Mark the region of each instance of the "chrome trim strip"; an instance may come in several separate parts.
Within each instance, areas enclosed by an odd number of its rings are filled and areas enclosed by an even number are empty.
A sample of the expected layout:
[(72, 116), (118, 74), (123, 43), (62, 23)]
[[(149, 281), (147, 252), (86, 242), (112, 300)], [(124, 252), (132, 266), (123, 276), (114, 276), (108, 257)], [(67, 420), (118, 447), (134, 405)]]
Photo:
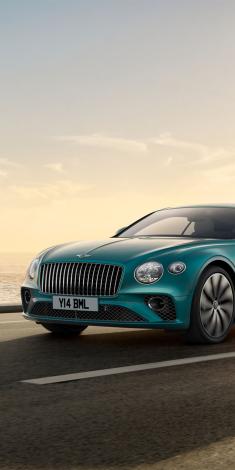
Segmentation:
[(48, 282), (47, 284), (48, 280), (48, 265), (46, 265), (45, 270), (45, 289), (48, 293)]
[(114, 265), (113, 267), (112, 265), (112, 272), (110, 276), (109, 291), (109, 295), (111, 295), (112, 289), (112, 285), (115, 269)]
[[(102, 265), (99, 265), (97, 276), (96, 281), (96, 287), (95, 291), (97, 292), (97, 295), (100, 295), (100, 283), (98, 287), (98, 281), (101, 268)], [(98, 288), (99, 286), (99, 290)]]
[(74, 295), (74, 288), (73, 290), (74, 282), (74, 273), (75, 263), (72, 263), (71, 276), (70, 291), (71, 295)]
[(104, 291), (106, 294), (106, 290), (108, 278), (110, 269), (111, 266), (109, 265), (107, 270), (105, 282), (104, 287)]
[[(87, 296), (92, 295), (90, 291), (90, 293), (89, 294), (89, 289), (90, 273), (92, 265), (93, 264), (90, 264), (88, 270), (87, 277), (86, 290), (86, 294), (85, 293), (84, 291), (85, 296), (86, 295), (89, 295)], [(92, 287), (91, 285), (90, 289), (92, 292)]]
[(56, 263), (56, 267), (55, 282), (55, 287), (54, 292), (57, 293), (58, 291), (58, 277), (59, 265), (60, 264)]

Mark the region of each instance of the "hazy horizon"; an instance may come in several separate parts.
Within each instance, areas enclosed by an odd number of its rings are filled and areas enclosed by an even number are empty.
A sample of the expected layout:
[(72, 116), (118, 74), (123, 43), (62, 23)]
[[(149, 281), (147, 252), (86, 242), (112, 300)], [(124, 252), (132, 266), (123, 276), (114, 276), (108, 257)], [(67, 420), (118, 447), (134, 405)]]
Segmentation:
[(109, 237), (120, 227), (151, 211), (163, 207), (195, 203), (234, 202), (235, 165), (234, 72), (235, 34), (234, 23), (235, 3), (228, 0), (164, 0), (133, 0), (67, 1), (43, 0), (39, 2), (2, 2), (0, 19), (1, 83), (0, 91), (1, 107), (0, 119), (1, 129), (0, 174), (1, 252), (36, 252), (46, 247), (68, 241)]

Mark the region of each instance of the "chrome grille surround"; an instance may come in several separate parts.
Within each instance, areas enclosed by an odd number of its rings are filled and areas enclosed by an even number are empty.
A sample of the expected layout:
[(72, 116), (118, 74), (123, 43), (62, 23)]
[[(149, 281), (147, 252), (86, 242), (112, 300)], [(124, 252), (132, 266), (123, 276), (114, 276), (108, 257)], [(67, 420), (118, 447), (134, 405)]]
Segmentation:
[(39, 286), (42, 293), (63, 295), (86, 296), (112, 296), (116, 295), (120, 286), (123, 270), (122, 266), (85, 262), (61, 262), (57, 263), (45, 263), (41, 265), (39, 276)]

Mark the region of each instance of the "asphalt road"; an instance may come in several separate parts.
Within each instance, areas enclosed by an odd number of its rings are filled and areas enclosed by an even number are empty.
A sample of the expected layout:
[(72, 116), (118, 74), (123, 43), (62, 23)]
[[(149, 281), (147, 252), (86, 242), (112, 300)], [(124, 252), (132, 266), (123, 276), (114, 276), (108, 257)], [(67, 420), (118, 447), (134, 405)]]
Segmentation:
[(215, 346), (190, 346), (184, 343), (181, 334), (147, 330), (125, 330), (89, 328), (79, 338), (67, 339), (55, 338), (41, 327), (22, 319), (20, 314), (0, 314), (0, 470), (37, 469), (89, 470), (98, 469), (154, 469), (158, 470), (181, 469), (235, 469), (235, 358), (228, 358), (216, 361), (176, 366), (160, 369), (135, 372), (46, 385), (37, 385), (21, 382), (28, 379), (161, 361), (235, 351), (235, 328), (225, 343)]

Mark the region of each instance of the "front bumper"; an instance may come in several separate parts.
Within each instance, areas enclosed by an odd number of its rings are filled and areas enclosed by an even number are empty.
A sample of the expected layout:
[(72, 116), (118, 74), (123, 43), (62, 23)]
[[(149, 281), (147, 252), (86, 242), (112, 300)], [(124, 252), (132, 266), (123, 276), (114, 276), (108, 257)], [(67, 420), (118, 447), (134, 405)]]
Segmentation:
[(120, 327), (176, 329), (185, 329), (189, 326), (191, 305), (191, 296), (173, 296), (164, 292), (153, 293), (156, 296), (162, 297), (165, 303), (165, 307), (153, 312), (148, 303), (149, 298), (154, 295), (148, 292), (134, 293), (121, 293), (114, 297), (99, 297), (99, 312), (93, 312), (70, 311), (58, 310), (53, 310), (52, 304), (53, 300), (53, 295), (40, 292), (39, 290), (28, 286), (23, 286), (21, 291), (22, 295), (22, 301), (24, 313), (24, 317), (39, 323), (52, 323), (75, 324), (105, 326)]

